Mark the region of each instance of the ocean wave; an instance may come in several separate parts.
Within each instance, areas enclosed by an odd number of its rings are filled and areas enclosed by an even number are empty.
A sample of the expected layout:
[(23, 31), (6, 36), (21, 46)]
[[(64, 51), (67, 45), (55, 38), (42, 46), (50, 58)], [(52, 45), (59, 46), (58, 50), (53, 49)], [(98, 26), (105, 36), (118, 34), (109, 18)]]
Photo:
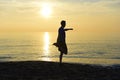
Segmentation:
[(0, 59), (10, 59), (14, 57), (6, 57), (2, 56), (4, 57), (0, 57)]

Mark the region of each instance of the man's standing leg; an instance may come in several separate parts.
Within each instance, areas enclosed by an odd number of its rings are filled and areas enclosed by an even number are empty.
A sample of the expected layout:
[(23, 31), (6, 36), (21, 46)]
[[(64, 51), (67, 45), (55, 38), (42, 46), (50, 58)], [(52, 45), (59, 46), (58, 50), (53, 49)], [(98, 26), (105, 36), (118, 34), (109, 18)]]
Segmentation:
[(60, 65), (62, 62), (63, 53), (60, 53), (60, 59), (59, 57), (60, 61)]

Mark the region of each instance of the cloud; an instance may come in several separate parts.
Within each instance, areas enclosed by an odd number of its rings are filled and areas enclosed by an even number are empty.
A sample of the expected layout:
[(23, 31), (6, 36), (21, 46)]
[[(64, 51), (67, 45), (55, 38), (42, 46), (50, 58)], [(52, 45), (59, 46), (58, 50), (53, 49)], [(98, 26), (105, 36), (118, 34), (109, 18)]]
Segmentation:
[[(92, 15), (93, 13), (93, 15), (96, 14), (103, 14), (101, 15), (106, 14), (108, 14), (115, 13), (119, 11), (120, 11), (119, 9), (120, 7), (120, 0), (60, 0), (59, 2), (62, 4), (60, 5), (65, 7), (61, 8), (60, 8), (62, 12), (62, 8), (65, 12), (64, 13), (77, 15), (86, 14)], [(66, 3), (63, 3), (64, 2)]]
[[(59, 2), (63, 2), (64, 3), (64, 2), (67, 2), (67, 3), (94, 3), (94, 2), (98, 2), (102, 0), (59, 0)], [(58, 1), (58, 0), (57, 0)]]
[(53, 7), (58, 15), (73, 15), (88, 14), (97, 14), (112, 13), (110, 12), (114, 13), (120, 11), (119, 9), (120, 5), (120, 0), (0, 0), (0, 13), (4, 14), (17, 13), (19, 14), (24, 13), (34, 13), (40, 9), (41, 7), (42, 2), (48, 2), (52, 3)]
[(0, 0), (0, 13), (9, 14), (13, 13), (17, 13), (21, 14), (19, 13), (29, 12), (34, 10), (38, 7), (34, 5), (36, 4), (32, 1), (34, 0), (28, 0), (30, 1), (26, 0)]
[(109, 4), (107, 4), (108, 7), (112, 8), (116, 9), (115, 8), (120, 10), (119, 7), (120, 9), (120, 0), (116, 0), (114, 1), (110, 1)]

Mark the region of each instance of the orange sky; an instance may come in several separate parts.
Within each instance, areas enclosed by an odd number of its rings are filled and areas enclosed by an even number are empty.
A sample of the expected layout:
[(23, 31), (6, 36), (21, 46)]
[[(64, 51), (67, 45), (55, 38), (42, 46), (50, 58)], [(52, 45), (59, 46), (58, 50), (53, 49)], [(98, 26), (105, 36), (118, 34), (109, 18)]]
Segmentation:
[[(120, 32), (120, 23), (119, 25), (120, 17), (120, 0), (0, 0), (0, 31), (42, 31), (56, 31), (60, 25), (60, 21), (64, 19), (65, 20), (67, 21), (67, 27), (73, 27), (75, 31), (79, 31), (96, 32), (102, 31), (103, 32)], [(49, 14), (46, 14), (47, 13)]]

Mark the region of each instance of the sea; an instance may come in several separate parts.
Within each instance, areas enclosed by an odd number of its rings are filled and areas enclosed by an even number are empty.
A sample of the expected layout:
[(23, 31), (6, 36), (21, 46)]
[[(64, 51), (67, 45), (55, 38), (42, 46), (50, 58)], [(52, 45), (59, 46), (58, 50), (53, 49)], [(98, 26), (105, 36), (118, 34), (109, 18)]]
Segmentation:
[[(74, 63), (89, 64), (108, 65), (120, 65), (120, 37), (118, 34), (110, 33), (98, 33), (82, 32), (68, 31), (70, 32), (66, 32), (66, 41), (68, 49), (68, 54), (63, 56), (63, 62), (68, 63)], [(59, 62), (59, 57), (60, 53), (57, 48), (52, 44), (56, 41), (58, 33), (56, 32), (1, 32), (0, 35), (0, 62), (17, 61), (46, 61), (55, 62)]]

